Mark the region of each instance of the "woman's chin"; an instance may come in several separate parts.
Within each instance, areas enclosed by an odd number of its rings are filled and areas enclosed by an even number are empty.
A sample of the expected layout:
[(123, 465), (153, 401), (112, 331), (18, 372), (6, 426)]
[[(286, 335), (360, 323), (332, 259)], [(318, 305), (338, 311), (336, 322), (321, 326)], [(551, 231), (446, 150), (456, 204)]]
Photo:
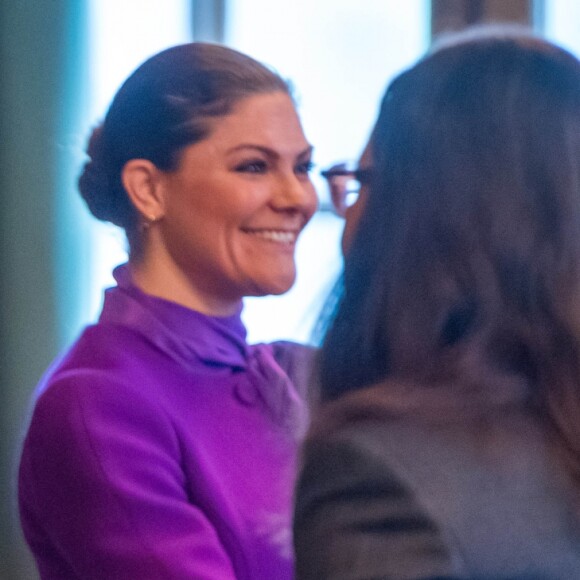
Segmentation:
[(247, 295), (256, 297), (272, 295), (274, 296), (281, 295), (289, 291), (294, 284), (296, 277), (295, 271), (292, 275), (287, 275), (274, 279), (265, 280), (260, 282), (256, 281), (254, 289)]

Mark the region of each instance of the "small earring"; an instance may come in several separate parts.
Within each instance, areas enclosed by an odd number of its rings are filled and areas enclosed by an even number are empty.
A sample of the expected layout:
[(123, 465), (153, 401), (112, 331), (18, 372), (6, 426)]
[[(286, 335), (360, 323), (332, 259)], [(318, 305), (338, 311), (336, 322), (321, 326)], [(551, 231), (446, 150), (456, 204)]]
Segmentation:
[(146, 220), (145, 218), (141, 223), (141, 230), (145, 230), (149, 229), (151, 225), (158, 221), (159, 217), (151, 215), (150, 216), (146, 216)]

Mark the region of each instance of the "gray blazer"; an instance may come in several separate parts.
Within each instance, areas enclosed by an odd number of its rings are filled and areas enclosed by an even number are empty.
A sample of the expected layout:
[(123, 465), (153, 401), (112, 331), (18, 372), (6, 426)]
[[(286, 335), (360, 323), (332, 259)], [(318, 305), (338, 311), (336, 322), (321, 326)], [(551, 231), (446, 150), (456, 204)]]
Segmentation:
[(453, 578), (534, 579), (580, 579), (580, 515), (578, 490), (564, 464), (563, 453), (536, 417), (520, 405), (498, 405), (473, 412), (436, 405), (426, 409), (416, 405), (412, 412), (400, 412), (406, 405), (399, 400), (394, 411), (387, 402), (379, 413), (368, 412), (348, 398), (334, 406), (330, 421), (323, 416), (304, 449), (302, 473), (297, 486), (294, 530), (297, 580), (351, 580)]

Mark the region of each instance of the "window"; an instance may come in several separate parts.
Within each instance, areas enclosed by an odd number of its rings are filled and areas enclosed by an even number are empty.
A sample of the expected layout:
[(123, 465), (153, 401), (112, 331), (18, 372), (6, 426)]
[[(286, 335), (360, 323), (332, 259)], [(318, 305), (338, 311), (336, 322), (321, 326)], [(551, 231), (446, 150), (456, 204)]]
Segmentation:
[[(360, 154), (374, 122), (381, 96), (390, 78), (417, 58), (428, 46), (430, 2), (426, 0), (363, 0), (355, 3), (350, 0), (298, 0), (282, 3), (265, 0), (230, 0), (226, 14), (225, 43), (244, 52), (273, 67), (295, 85), (300, 111), (308, 138), (315, 146), (315, 161), (319, 169), (343, 159), (356, 159)], [(190, 40), (191, 20), (190, 1), (141, 0), (137, 11), (133, 0), (92, 0), (89, 18), (91, 29), (91, 123), (104, 115), (110, 99), (126, 76), (147, 57), (167, 46)], [(329, 210), (325, 185), (315, 169), (313, 177), (321, 199), (321, 208), (303, 234), (297, 250), (298, 278), (295, 287), (284, 296), (247, 299), (244, 315), (250, 342), (267, 341), (280, 338), (308, 341), (322, 305), (342, 268), (339, 245), (343, 222)], [(112, 284), (111, 268), (126, 259), (123, 235), (113, 227), (95, 223), (91, 234), (93, 261), (90, 300), (84, 318), (94, 318), (100, 307), (103, 288)], [(87, 124), (82, 135), (88, 135), (90, 128)]]
[(557, 43), (579, 56), (580, 56), (580, 37), (578, 30), (580, 23), (580, 4), (575, 0), (544, 0), (543, 9), (543, 32), (547, 39)]
[[(314, 159), (319, 169), (344, 159), (358, 159), (374, 123), (380, 99), (390, 79), (414, 61), (426, 50), (429, 40), (430, 2), (423, 0), (365, 0), (357, 2), (350, 0), (297, 0), (281, 3), (268, 0), (234, 0), (230, 5), (226, 27), (226, 43), (270, 65), (295, 84), (300, 112), (307, 136), (315, 147)], [(328, 198), (324, 183), (314, 172), (313, 178), (320, 194), (322, 210), (316, 215), (303, 234), (297, 249), (298, 277), (294, 288), (284, 296), (246, 299), (244, 314), (250, 342), (287, 338), (308, 342), (322, 305), (342, 267), (339, 245), (343, 222), (328, 210)]]
[[(89, 4), (89, 63), (90, 77), (88, 122), (80, 131), (79, 147), (84, 151), (91, 129), (103, 118), (114, 95), (127, 76), (148, 57), (172, 45), (191, 41), (191, 2), (187, 0), (140, 0), (138, 10), (134, 0), (91, 0)], [(127, 260), (126, 244), (123, 232), (111, 224), (100, 223), (93, 219), (90, 228), (90, 250), (92, 264), (87, 285), (90, 289), (86, 304), (80, 316), (83, 320), (94, 320), (100, 309), (104, 288), (115, 284), (111, 274), (113, 267)]]

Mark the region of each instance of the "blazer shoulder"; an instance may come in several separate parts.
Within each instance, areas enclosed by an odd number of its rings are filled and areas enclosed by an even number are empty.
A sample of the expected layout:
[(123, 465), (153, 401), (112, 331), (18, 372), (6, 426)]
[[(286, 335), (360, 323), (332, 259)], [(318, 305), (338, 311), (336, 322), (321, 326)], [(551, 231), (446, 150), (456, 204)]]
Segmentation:
[(465, 421), (438, 422), (402, 418), (379, 422), (368, 421), (344, 427), (335, 437), (347, 441), (372, 462), (373, 469), (395, 477), (408, 492), (425, 517), (435, 523), (451, 557), (463, 562), (470, 575), (534, 572), (542, 577), (580, 578), (580, 518), (578, 508), (578, 489), (562, 461), (558, 443), (532, 414), (521, 408)]
[(304, 448), (303, 467), (297, 488), (294, 526), (297, 578), (301, 580), (320, 579), (404, 578), (437, 577), (461, 571), (461, 562), (455, 560), (436, 522), (432, 519), (403, 479), (394, 471), (389, 468), (368, 442), (350, 429), (328, 435), (310, 439)]

